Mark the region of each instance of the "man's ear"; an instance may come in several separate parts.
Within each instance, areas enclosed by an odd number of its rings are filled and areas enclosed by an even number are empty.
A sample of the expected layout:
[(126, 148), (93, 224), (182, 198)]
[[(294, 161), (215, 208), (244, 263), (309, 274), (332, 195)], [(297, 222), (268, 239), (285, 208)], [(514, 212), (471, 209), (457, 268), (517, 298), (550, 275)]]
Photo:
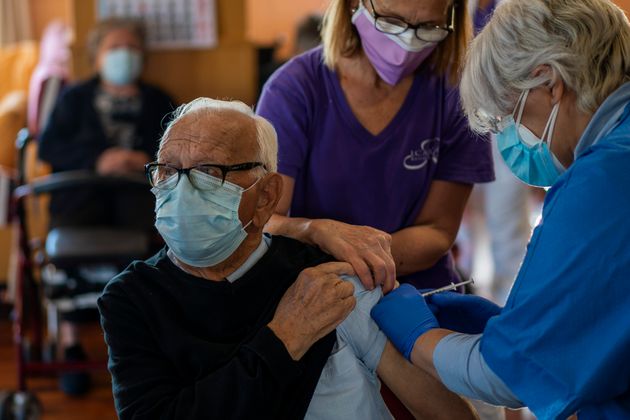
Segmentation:
[(261, 229), (274, 213), (282, 194), (282, 178), (279, 174), (274, 172), (266, 175), (261, 181), (254, 215), (252, 223)]

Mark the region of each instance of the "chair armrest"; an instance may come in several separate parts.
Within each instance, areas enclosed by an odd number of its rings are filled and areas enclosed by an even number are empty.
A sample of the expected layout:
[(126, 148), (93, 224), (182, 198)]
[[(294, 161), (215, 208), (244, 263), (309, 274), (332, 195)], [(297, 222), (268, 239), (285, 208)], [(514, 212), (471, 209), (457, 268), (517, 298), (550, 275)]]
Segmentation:
[(149, 183), (145, 176), (141, 174), (134, 174), (115, 176), (102, 176), (92, 171), (82, 170), (66, 171), (56, 173), (43, 177), (34, 180), (28, 184), (22, 185), (15, 189), (14, 196), (18, 201), (29, 195), (36, 195), (80, 187), (109, 188), (116, 188), (120, 187), (127, 188), (149, 188)]

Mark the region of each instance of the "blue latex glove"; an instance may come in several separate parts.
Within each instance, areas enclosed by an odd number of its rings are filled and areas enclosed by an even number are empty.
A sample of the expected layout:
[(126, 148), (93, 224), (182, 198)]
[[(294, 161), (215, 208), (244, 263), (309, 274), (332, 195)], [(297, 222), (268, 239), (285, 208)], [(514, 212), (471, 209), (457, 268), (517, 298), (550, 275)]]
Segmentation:
[(426, 298), (427, 303), (438, 321), (440, 327), (462, 333), (471, 334), (479, 334), (483, 332), (489, 319), (501, 313), (502, 308), (487, 299), (473, 295), (465, 295), (453, 292), (444, 292), (432, 295)]
[(380, 328), (405, 358), (409, 359), (416, 339), (428, 330), (439, 327), (437, 320), (427, 305), (424, 299), (414, 287), (408, 284), (403, 285), (386, 295), (371, 309), (371, 315)]

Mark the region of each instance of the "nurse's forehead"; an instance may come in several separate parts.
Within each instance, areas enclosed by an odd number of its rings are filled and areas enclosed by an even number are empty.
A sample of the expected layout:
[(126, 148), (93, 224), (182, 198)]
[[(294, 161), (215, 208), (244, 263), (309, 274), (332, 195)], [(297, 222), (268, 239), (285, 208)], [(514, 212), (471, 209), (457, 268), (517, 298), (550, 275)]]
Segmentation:
[[(376, 11), (382, 15), (397, 17), (402, 18), (408, 22), (413, 24), (420, 23), (434, 23), (438, 24), (443, 23), (446, 11), (448, 7), (452, 2), (451, 0), (372, 0)], [(361, 0), (368, 6), (370, 0)]]
[(172, 126), (158, 153), (158, 160), (163, 163), (178, 164), (192, 165), (200, 163), (208, 163), (231, 164), (254, 160), (257, 155), (256, 126), (253, 118), (237, 111), (229, 110), (219, 110), (221, 111), (203, 112), (185, 115)]

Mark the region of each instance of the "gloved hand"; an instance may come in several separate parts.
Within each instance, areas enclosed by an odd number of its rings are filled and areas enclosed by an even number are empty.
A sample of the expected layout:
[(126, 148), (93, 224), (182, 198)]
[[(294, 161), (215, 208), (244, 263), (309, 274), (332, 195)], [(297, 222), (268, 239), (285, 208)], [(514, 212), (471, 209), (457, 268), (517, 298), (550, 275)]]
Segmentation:
[(409, 359), (417, 338), (430, 329), (438, 328), (439, 324), (423, 298), (415, 288), (408, 284), (404, 284), (392, 291), (380, 300), (371, 310), (371, 315), (381, 329), (399, 351), (403, 354), (405, 358)]
[(437, 319), (440, 327), (462, 333), (471, 334), (479, 334), (483, 332), (489, 319), (501, 312), (502, 308), (487, 299), (473, 295), (465, 295), (453, 292), (445, 292), (432, 295), (426, 298), (427, 304)]

